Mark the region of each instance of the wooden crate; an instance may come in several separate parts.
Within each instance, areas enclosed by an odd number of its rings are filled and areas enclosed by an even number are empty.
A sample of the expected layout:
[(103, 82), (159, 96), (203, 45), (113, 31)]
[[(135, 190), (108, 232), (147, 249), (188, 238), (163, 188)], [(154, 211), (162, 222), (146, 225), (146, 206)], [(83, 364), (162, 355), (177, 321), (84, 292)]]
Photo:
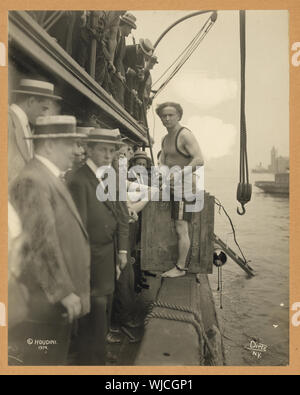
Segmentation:
[[(171, 210), (169, 202), (150, 202), (143, 211), (142, 216), (142, 234), (141, 245), (142, 251), (141, 256), (142, 270), (159, 272), (163, 272), (172, 268), (176, 262), (178, 254), (177, 237), (174, 223), (171, 219)], [(191, 273), (212, 274), (214, 242), (213, 243), (214, 223), (214, 197), (205, 192), (204, 209), (198, 213), (193, 213), (193, 220), (189, 227), (189, 231), (191, 242), (191, 247), (188, 259), (189, 270)]]

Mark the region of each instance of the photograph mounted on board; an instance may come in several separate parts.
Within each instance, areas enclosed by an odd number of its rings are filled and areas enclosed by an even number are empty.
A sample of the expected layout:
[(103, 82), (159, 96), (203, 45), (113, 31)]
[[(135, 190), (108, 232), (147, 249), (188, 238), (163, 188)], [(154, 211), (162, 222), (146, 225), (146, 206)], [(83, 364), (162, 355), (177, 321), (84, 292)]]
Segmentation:
[(209, 10), (130, 10), (34, 11), (8, 12), (8, 272), (8, 365), (14, 366), (289, 366), (289, 12), (284, 10), (239, 11)]

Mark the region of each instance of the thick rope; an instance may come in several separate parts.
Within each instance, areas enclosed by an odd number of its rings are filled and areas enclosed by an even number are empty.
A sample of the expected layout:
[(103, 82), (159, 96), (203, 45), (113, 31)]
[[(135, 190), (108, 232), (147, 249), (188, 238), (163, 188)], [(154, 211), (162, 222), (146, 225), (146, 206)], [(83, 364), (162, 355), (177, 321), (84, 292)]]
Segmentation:
[[(147, 316), (145, 320), (145, 327), (148, 323), (150, 318), (158, 318), (163, 318), (171, 320), (177, 320), (176, 318), (180, 317), (178, 321), (191, 323), (197, 331), (198, 335), (200, 339), (200, 344), (204, 340), (206, 346), (212, 358), (214, 354), (212, 347), (208, 338), (205, 331), (201, 314), (193, 309), (187, 306), (181, 306), (160, 301), (154, 301), (150, 306), (150, 312)], [(181, 319), (185, 316), (179, 316), (171, 313), (157, 312), (152, 311), (154, 307), (166, 308), (171, 310), (183, 312), (193, 314), (194, 318), (188, 317), (188, 320), (184, 319), (184, 321)], [(157, 314), (161, 315), (158, 317)]]
[[(201, 347), (203, 343), (203, 339), (201, 327), (195, 319), (190, 317), (177, 314), (163, 312), (153, 311), (147, 316), (147, 320), (145, 324), (145, 325), (148, 323), (150, 319), (158, 318), (159, 319), (164, 319), (168, 320), (173, 321), (188, 323), (192, 324), (196, 330), (199, 338), (200, 347)], [(205, 359), (204, 361), (204, 357), (201, 352), (200, 355), (200, 364), (204, 366)]]

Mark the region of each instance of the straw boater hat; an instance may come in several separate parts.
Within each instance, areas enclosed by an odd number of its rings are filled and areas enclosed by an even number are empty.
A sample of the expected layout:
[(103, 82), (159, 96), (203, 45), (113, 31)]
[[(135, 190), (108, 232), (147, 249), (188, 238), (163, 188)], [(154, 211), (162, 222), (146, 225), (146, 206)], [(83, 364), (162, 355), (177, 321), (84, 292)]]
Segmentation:
[(35, 134), (29, 137), (25, 137), (25, 139), (53, 139), (62, 138), (66, 139), (73, 138), (86, 138), (86, 134), (82, 133), (78, 133), (76, 129), (76, 119), (74, 116), (58, 115), (54, 115), (50, 116), (41, 116), (37, 118), (35, 126)]
[(76, 128), (77, 132), (77, 133), (86, 135), (86, 137), (88, 137), (91, 130), (96, 128), (92, 126), (88, 127), (84, 126), (85, 127), (81, 126)]
[(61, 100), (63, 99), (59, 96), (54, 95), (54, 85), (51, 83), (43, 81), (38, 80), (26, 79), (20, 79), (19, 89), (11, 91), (14, 93), (18, 93), (36, 96), (39, 96), (56, 100)]
[(139, 42), (140, 47), (145, 54), (149, 56), (153, 56), (152, 55), (155, 49), (152, 44), (150, 40), (148, 39), (140, 39)]
[(119, 129), (108, 129), (96, 128), (92, 128), (89, 132), (89, 133), (88, 137), (86, 141), (88, 142), (92, 142), (105, 143), (115, 144), (119, 146), (124, 145), (124, 144), (121, 139), (121, 135), (120, 134)]
[(129, 25), (134, 29), (137, 29), (136, 23), (135, 23), (137, 18), (132, 14), (128, 12), (127, 11), (124, 15), (120, 16), (120, 20), (125, 23)]

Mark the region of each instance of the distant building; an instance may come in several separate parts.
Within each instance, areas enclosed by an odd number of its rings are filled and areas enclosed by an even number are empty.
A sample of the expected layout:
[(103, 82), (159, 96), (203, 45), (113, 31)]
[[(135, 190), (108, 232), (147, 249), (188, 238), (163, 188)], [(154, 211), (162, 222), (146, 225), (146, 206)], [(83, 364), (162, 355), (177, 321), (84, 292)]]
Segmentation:
[(276, 173), (285, 173), (289, 171), (289, 158), (283, 157), (278, 157), (276, 162), (277, 166), (276, 169)]
[(271, 163), (268, 168), (269, 172), (276, 174), (277, 173), (285, 173), (289, 171), (289, 158), (287, 157), (281, 157), (283, 156), (278, 157), (278, 152), (274, 146), (271, 151)]

